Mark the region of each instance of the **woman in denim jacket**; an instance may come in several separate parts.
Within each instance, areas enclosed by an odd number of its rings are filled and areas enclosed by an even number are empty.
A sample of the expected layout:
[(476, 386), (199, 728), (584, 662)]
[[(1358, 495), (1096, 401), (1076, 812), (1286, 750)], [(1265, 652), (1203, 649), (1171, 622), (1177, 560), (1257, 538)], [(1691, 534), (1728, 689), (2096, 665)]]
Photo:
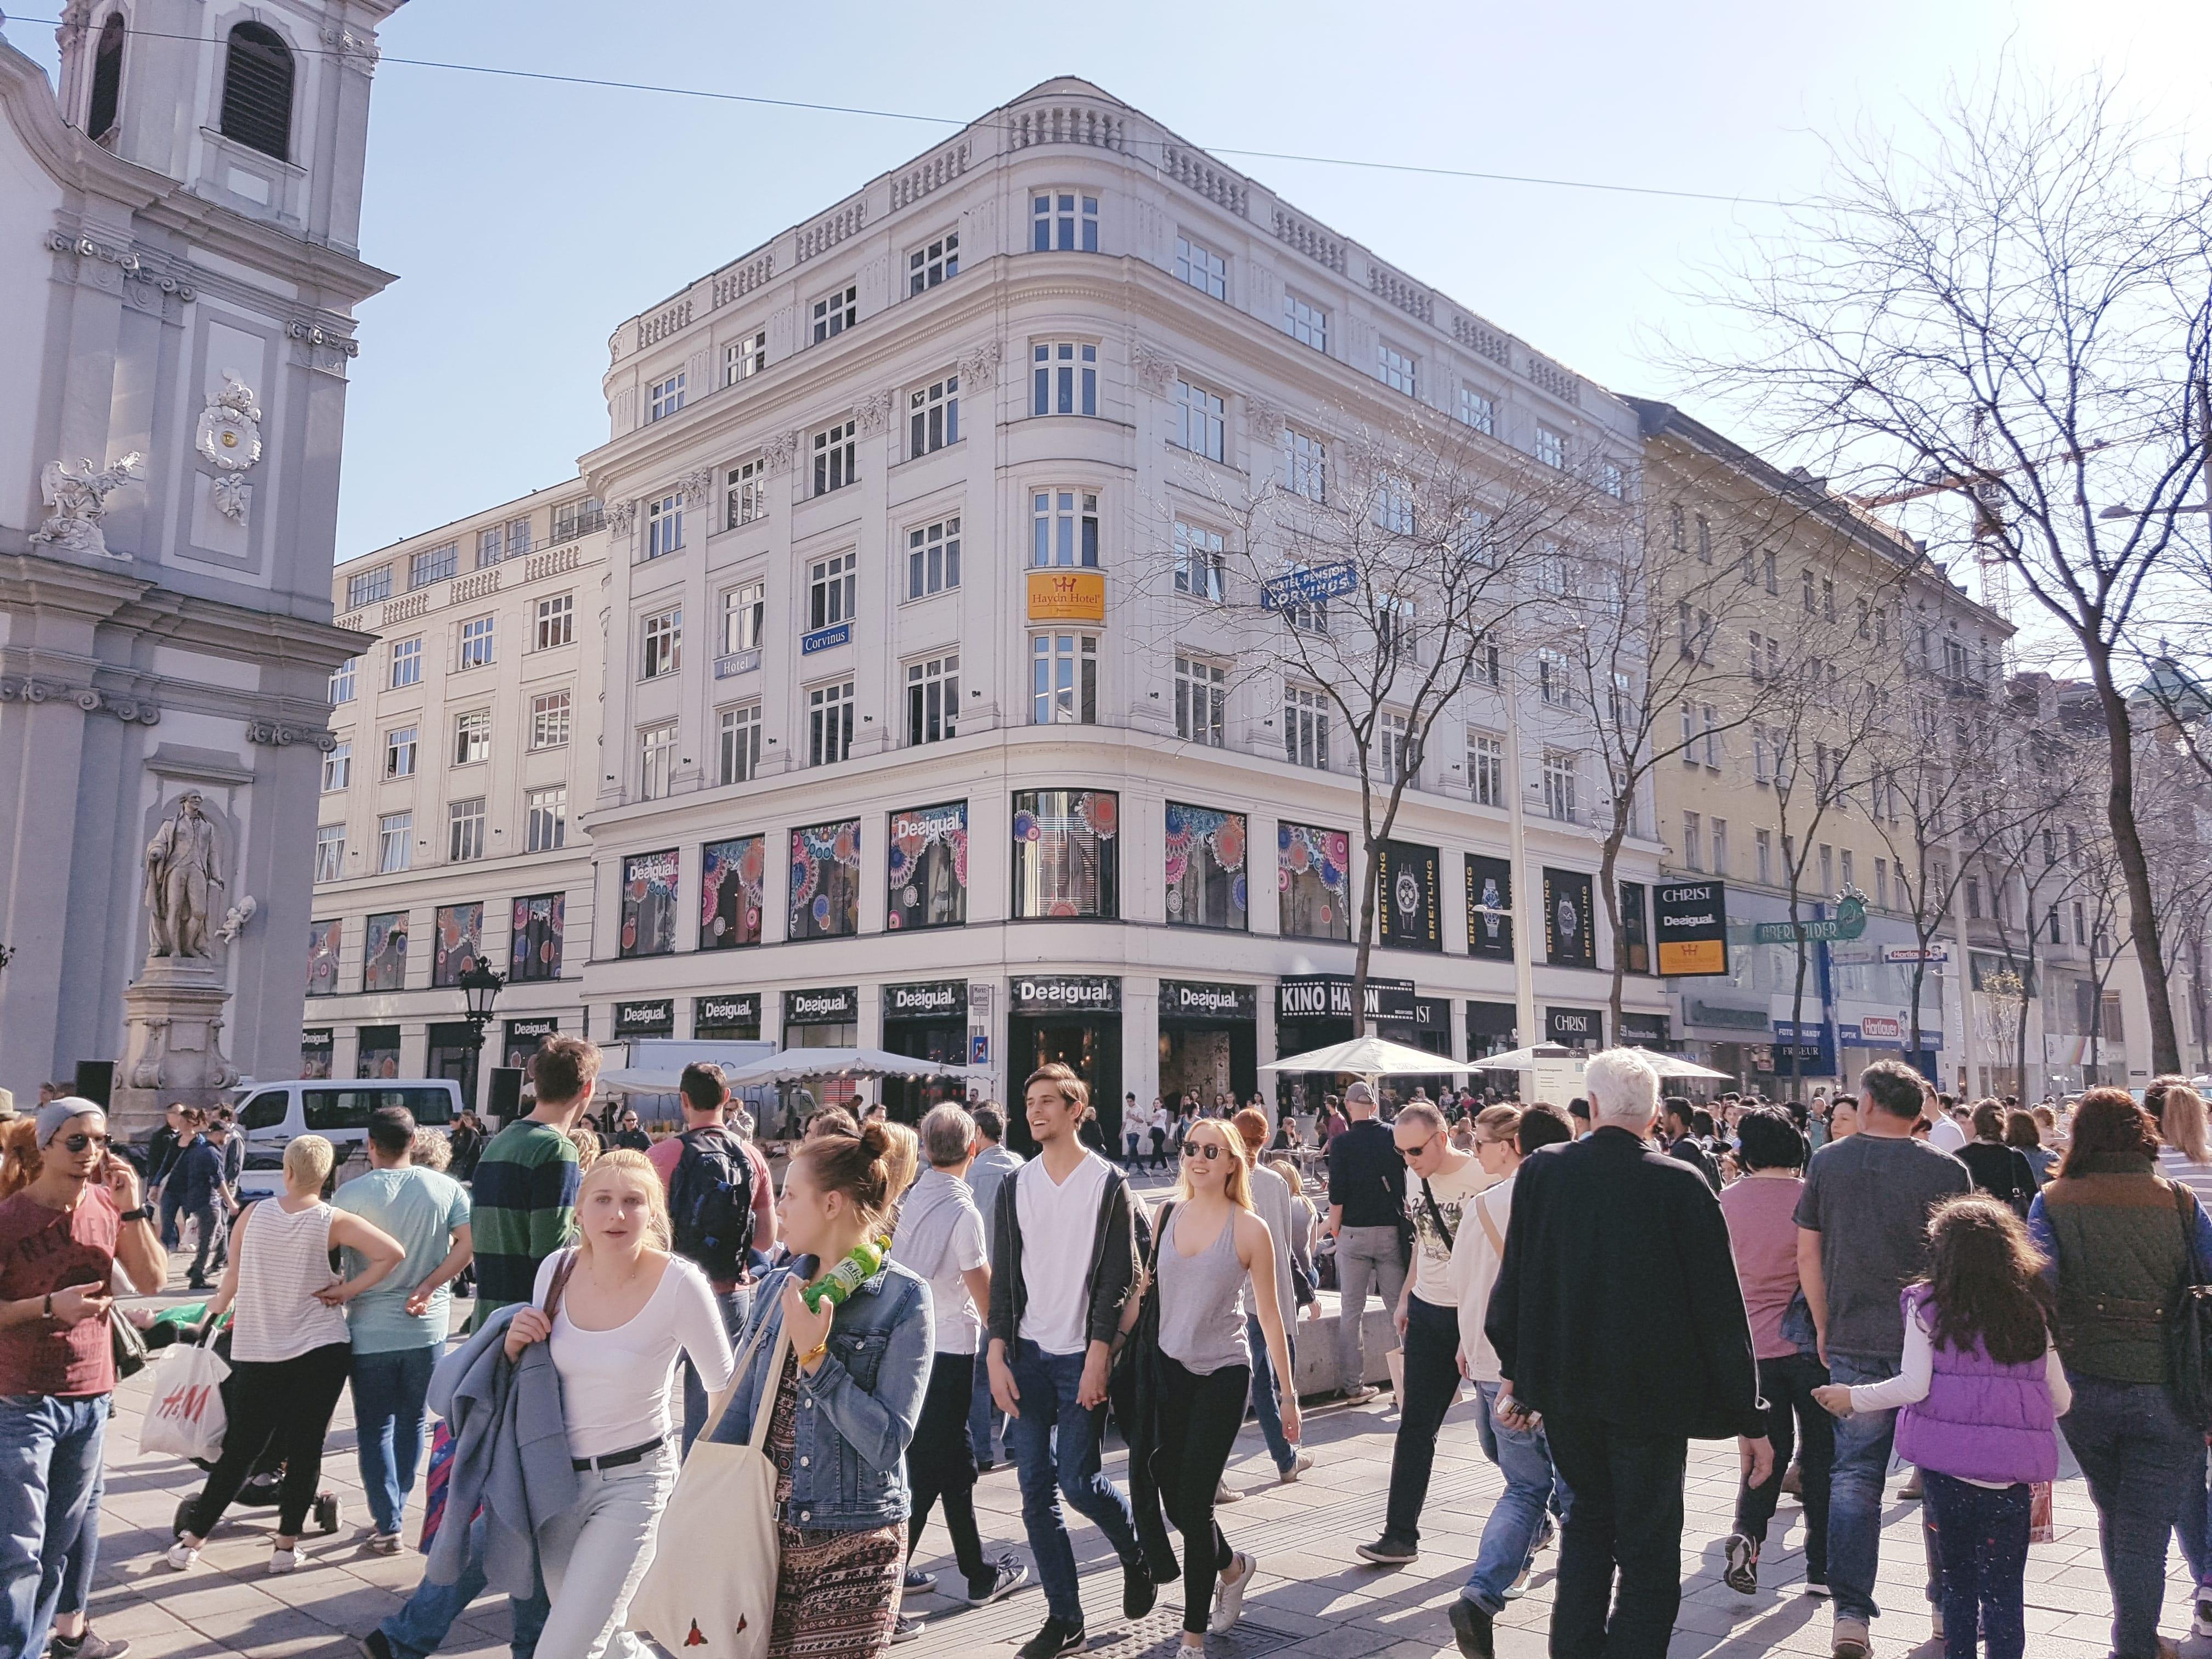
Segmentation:
[[(776, 1464), (780, 1565), (768, 1659), (786, 1659), (804, 1633), (809, 1659), (874, 1659), (890, 1645), (896, 1616), (909, 1504), (903, 1457), (922, 1406), (933, 1347), (932, 1313), (926, 1283), (905, 1267), (887, 1262), (842, 1303), (809, 1311), (801, 1295), (807, 1266), (823, 1277), (862, 1243), (888, 1232), (891, 1182), (884, 1126), (869, 1124), (859, 1136), (831, 1133), (803, 1145), (790, 1164), (778, 1212), (795, 1265), (770, 1273), (756, 1297), (754, 1314), (739, 1346), (762, 1335), (713, 1436), (726, 1444), (745, 1442), (764, 1391), (774, 1389), (775, 1401), (765, 1450)], [(768, 1376), (780, 1328), (789, 1330), (791, 1346), (779, 1377)]]

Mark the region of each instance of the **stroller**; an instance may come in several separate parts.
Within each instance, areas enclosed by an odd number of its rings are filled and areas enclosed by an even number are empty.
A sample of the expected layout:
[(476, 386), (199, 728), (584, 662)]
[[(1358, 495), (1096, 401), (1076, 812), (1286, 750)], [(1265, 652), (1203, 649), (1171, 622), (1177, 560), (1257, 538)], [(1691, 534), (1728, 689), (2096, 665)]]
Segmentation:
[[(283, 1460), (270, 1445), (263, 1451), (234, 1501), (233, 1508), (266, 1509), (277, 1507)], [(204, 1304), (167, 1310), (143, 1334), (149, 1352), (179, 1343), (198, 1343), (205, 1334)], [(342, 1521), (342, 1506), (334, 1490), (319, 1491), (311, 1508), (313, 1534), (326, 1536), (337, 1533)], [(185, 1521), (200, 1494), (197, 1493), (180, 1501), (172, 1518), (172, 1538), (182, 1534)], [(227, 1320), (212, 1343), (218, 1356), (228, 1361), (231, 1335)], [(231, 1413), (230, 1385), (227, 1381), (223, 1388), (225, 1413)], [(195, 1458), (194, 1464), (204, 1473), (212, 1470), (212, 1463)]]

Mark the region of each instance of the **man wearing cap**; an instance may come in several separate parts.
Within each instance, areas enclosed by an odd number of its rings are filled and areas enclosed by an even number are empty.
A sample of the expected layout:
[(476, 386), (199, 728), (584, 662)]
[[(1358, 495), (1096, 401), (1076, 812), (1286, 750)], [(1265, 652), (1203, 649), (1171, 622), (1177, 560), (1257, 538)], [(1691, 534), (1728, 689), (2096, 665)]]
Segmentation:
[(1327, 1153), (1329, 1210), (1325, 1227), (1335, 1237), (1340, 1294), (1337, 1349), (1342, 1398), (1358, 1405), (1373, 1399), (1377, 1390), (1365, 1382), (1364, 1304), (1371, 1286), (1388, 1310), (1395, 1308), (1402, 1294), (1408, 1265), (1399, 1226), (1403, 1218), (1406, 1165), (1389, 1130), (1376, 1120), (1377, 1107), (1371, 1088), (1365, 1082), (1353, 1082), (1344, 1093), (1351, 1125), (1331, 1142)]
[(116, 1377), (108, 1319), (113, 1272), (119, 1263), (133, 1285), (157, 1291), (165, 1282), (167, 1260), (130, 1162), (110, 1153), (106, 1114), (89, 1100), (64, 1096), (7, 1128), (0, 1185), (24, 1184), (0, 1204), (0, 1654), (44, 1653), (51, 1633), (56, 1659), (91, 1659), (119, 1654), (124, 1645), (93, 1636), (81, 1610), (56, 1618), (56, 1607), (72, 1549), (82, 1545), (88, 1580), (96, 1545), (103, 1443)]

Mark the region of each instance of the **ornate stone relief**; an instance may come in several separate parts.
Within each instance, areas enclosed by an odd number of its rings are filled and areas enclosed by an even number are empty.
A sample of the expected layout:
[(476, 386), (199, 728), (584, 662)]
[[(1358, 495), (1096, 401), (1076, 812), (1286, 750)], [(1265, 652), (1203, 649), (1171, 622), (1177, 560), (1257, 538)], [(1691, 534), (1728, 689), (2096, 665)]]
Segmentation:
[(0, 678), (0, 702), (20, 702), (33, 705), (57, 701), (73, 702), (83, 713), (106, 712), (126, 723), (158, 724), (161, 709), (149, 699), (116, 696), (89, 686), (76, 686), (34, 677)]
[(1175, 371), (1174, 361), (1163, 356), (1140, 339), (1131, 346), (1131, 366), (1142, 387), (1154, 396), (1164, 394)]
[(143, 455), (133, 450), (112, 467), (96, 471), (90, 459), (82, 460), (81, 473), (73, 474), (58, 460), (48, 462), (40, 473), (41, 494), (50, 514), (29, 539), (77, 553), (127, 560), (130, 555), (112, 553), (106, 545), (101, 526), (106, 496), (143, 476)]
[(210, 399), (198, 420), (194, 445), (203, 459), (217, 470), (212, 482), (215, 507), (227, 518), (241, 523), (246, 517), (252, 492), (243, 477), (259, 459), (263, 447), (259, 430), (262, 411), (254, 402), (254, 392), (226, 369), (223, 390)]
[(894, 394), (889, 392), (878, 392), (862, 400), (856, 408), (856, 420), (859, 432), (864, 435), (873, 435), (882, 433), (888, 425), (894, 400)]
[(341, 27), (326, 27), (320, 31), (321, 40), (343, 65), (366, 76), (373, 76), (380, 57), (380, 51), (371, 40)]
[(684, 475), (679, 483), (679, 487), (689, 506), (702, 509), (709, 506), (714, 500), (716, 476), (714, 469), (708, 467), (696, 470)]
[(636, 514), (637, 502), (634, 498), (605, 503), (605, 525), (611, 540), (617, 542), (627, 539), (630, 536)]
[(125, 279), (147, 283), (185, 303), (198, 297), (195, 286), (164, 271), (155, 270), (132, 249), (103, 243), (86, 236), (74, 236), (58, 230), (47, 233), (44, 241), (50, 251), (112, 265)]
[(1000, 341), (994, 338), (961, 355), (957, 361), (958, 372), (970, 388), (991, 386), (1001, 360), (1002, 349)]
[(766, 471), (771, 476), (779, 475), (789, 470), (798, 455), (803, 439), (801, 432), (795, 430), (776, 435), (763, 445), (763, 458)]

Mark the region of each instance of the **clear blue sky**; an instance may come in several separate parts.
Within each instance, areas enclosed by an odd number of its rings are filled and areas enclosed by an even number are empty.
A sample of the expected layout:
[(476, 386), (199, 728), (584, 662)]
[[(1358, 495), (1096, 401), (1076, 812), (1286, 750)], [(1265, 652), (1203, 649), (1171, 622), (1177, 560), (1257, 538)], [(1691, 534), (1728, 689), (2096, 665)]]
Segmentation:
[[(2212, 5), (2064, 0), (1861, 0), (1845, 9), (1765, 3), (1537, 5), (1412, 0), (1385, 7), (1150, 0), (1085, 9), (1000, 1), (939, 7), (784, 7), (680, 0), (618, 6), (573, 0), (410, 0), (382, 33), (387, 55), (707, 88), (969, 119), (1054, 74), (1080, 74), (1200, 143), (1787, 198), (1818, 184), (1824, 135), (1901, 127), (1953, 78), (1984, 75), (2004, 50), (2030, 71), (2070, 76), (2100, 63), (2176, 128), (2208, 110)], [(605, 438), (605, 339), (623, 319), (925, 148), (949, 127), (501, 79), (386, 62), (376, 76), (362, 252), (399, 280), (362, 309), (349, 414), (338, 556), (343, 558), (571, 475), (576, 457)], [(1775, 216), (1759, 208), (1227, 158), (1325, 222), (1612, 388), (1665, 394), (1650, 360), (1657, 331), (1682, 328), (1693, 274)], [(19, 20), (7, 38), (52, 65), (52, 29)], [(58, 0), (22, 0), (23, 15), (52, 18)]]

